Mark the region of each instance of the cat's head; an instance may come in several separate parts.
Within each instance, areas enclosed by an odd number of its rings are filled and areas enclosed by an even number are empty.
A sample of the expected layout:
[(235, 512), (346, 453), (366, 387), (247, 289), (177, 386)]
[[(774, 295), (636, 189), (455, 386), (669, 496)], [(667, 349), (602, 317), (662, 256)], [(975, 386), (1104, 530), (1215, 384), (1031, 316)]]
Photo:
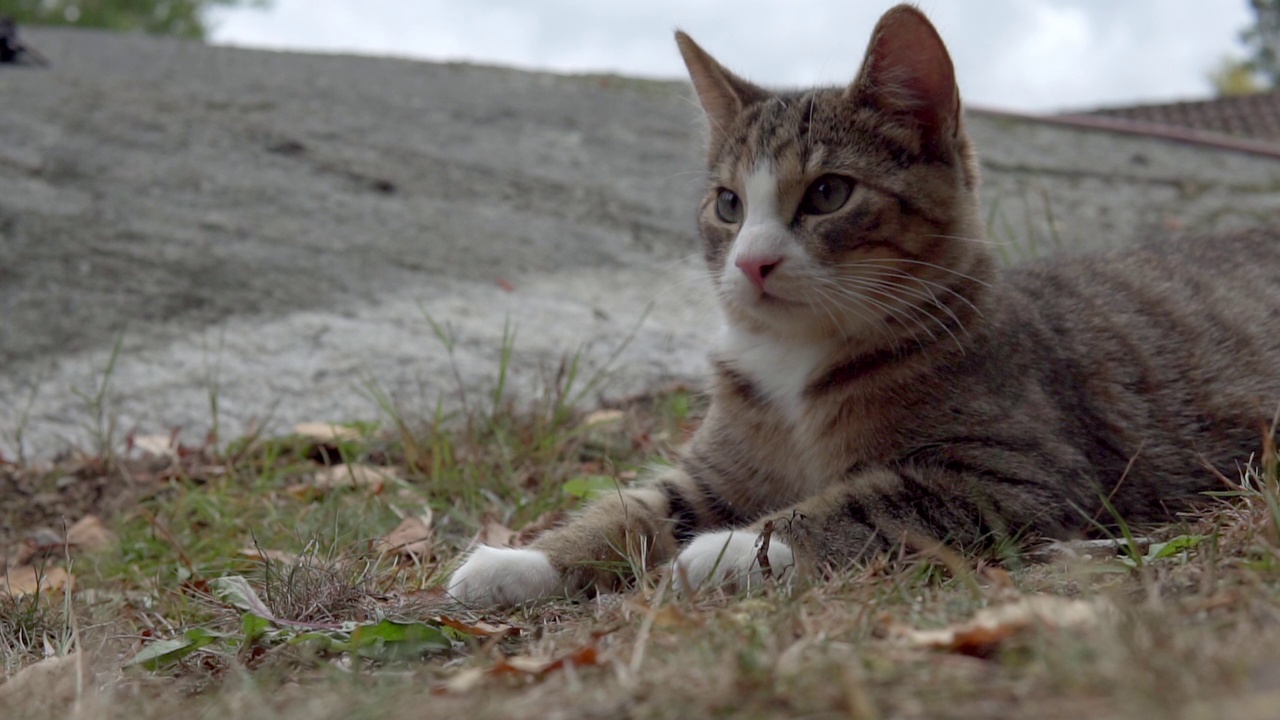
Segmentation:
[(675, 36), (709, 125), (709, 186), (698, 213), (705, 254), (721, 303), (732, 324), (772, 334), (878, 339), (896, 343), (902, 336), (940, 333), (948, 315), (937, 307), (954, 299), (955, 286), (989, 265), (977, 203), (978, 170), (970, 142), (965, 134), (952, 62), (937, 32), (921, 12), (905, 4), (887, 12), (875, 28), (859, 75), (847, 87), (772, 93), (729, 72), (681, 31)]

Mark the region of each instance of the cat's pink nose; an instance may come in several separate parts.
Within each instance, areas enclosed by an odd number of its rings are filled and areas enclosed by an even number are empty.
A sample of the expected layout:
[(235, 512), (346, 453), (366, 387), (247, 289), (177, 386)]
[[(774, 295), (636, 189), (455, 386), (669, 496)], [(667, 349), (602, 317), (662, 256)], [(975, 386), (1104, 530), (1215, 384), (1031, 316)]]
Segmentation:
[(759, 292), (764, 292), (766, 279), (783, 261), (782, 257), (774, 255), (765, 255), (753, 256), (749, 255), (737, 258), (735, 264), (749, 279)]

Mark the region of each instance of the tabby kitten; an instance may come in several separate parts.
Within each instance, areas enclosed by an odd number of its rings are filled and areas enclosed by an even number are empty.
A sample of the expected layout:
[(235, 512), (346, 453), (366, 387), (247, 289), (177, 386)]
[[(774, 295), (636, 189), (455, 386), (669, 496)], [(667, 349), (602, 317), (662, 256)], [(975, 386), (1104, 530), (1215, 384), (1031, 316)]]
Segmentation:
[(1162, 521), (1215, 485), (1214, 469), (1230, 478), (1261, 442), (1260, 428), (1280, 400), (1280, 239), (1266, 231), (1163, 242), (1092, 257), (1057, 258), (1002, 272), (983, 238), (974, 150), (965, 130), (951, 60), (936, 31), (920, 11), (904, 4), (887, 12), (874, 30), (861, 71), (849, 87), (774, 93), (729, 73), (682, 32), (675, 36), (709, 123), (709, 185), (699, 213), (704, 255), (728, 325), (723, 342), (714, 354), (710, 412), (676, 467), (593, 505), (524, 549), (476, 548), (450, 580), (449, 592), (469, 604), (505, 604), (617, 585), (619, 566), (647, 569), (675, 558), (675, 576), (686, 591), (710, 584), (735, 589), (794, 573), (821, 576), (898, 545), (941, 541), (972, 552), (1002, 541), (1076, 535), (1108, 516), (1105, 499), (1130, 523)]

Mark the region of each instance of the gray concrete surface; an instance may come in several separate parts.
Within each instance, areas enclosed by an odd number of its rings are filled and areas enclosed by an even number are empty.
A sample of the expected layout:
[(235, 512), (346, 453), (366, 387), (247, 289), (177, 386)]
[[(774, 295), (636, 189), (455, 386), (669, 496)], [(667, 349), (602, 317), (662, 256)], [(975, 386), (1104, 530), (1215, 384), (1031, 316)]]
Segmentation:
[[(185, 438), (200, 438), (211, 423), (209, 395), (217, 394), (224, 436), (266, 418), (278, 429), (303, 420), (377, 419), (367, 388), (376, 384), (413, 414), (458, 397), (453, 365), (473, 392), (492, 384), (504, 326), (516, 328), (513, 392), (530, 393), (565, 355), (581, 351), (590, 373), (634, 330), (601, 393), (619, 395), (672, 379), (697, 379), (718, 324), (700, 275), (692, 213), (700, 177), (699, 117), (682, 84), (609, 77), (564, 77), (484, 67), (211, 48), (178, 40), (30, 29), (26, 38), (56, 63), (50, 70), (0, 68), (0, 452), (15, 455), (19, 430), (26, 453), (40, 457), (88, 440), (93, 415), (84, 398), (100, 385), (116, 338), (123, 338), (105, 407), (122, 431), (163, 432), (179, 426)], [(982, 151), (992, 234), (1012, 258), (1049, 249), (1120, 244), (1140, 235), (1268, 223), (1280, 207), (1280, 162), (1269, 158), (974, 112), (969, 125)], [(452, 364), (426, 317), (448, 325), (456, 342)]]

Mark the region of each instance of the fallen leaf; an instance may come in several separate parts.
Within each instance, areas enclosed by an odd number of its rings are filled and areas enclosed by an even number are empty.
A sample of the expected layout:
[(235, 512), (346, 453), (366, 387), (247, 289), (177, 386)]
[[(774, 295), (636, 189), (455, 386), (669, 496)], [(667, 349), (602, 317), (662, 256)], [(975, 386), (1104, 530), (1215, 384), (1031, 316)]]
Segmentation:
[(1058, 630), (1093, 626), (1098, 622), (1106, 607), (1099, 602), (1044, 595), (1032, 595), (1012, 603), (978, 611), (970, 621), (939, 629), (919, 630), (907, 627), (893, 627), (888, 634), (916, 647), (926, 647), (978, 657), (989, 657), (1008, 639), (1037, 628)]
[(532, 522), (527, 524), (520, 529), (514, 542), (516, 547), (522, 547), (529, 544), (543, 533), (564, 523), (569, 516), (567, 511), (561, 509), (547, 512), (542, 514)]
[(526, 546), (544, 532), (563, 523), (568, 516), (565, 510), (554, 510), (543, 514), (517, 531), (511, 529), (498, 520), (493, 514), (487, 513), (482, 517), (480, 529), (471, 544), (480, 544), (492, 547), (506, 547), (517, 548)]
[(51, 567), (37, 568), (33, 565), (9, 568), (6, 575), (0, 577), (0, 595), (8, 595), (18, 597), (36, 592), (47, 592), (60, 590), (73, 584), (73, 578), (64, 568), (55, 566)]
[(375, 543), (376, 547), (382, 551), (403, 554), (416, 559), (425, 559), (430, 557), (432, 549), (432, 514), (429, 509), (421, 516), (406, 516), (396, 528)]
[(565, 655), (555, 658), (531, 656), (516, 656), (500, 660), (490, 671), (493, 675), (512, 674), (518, 674), (538, 676), (557, 670), (569, 664), (579, 667), (595, 665), (599, 663), (599, 655), (595, 645), (588, 645)]
[(516, 547), (516, 542), (520, 534), (510, 529), (500, 522), (491, 514), (486, 513), (482, 519), (480, 529), (474, 539), (472, 544), (480, 544), (492, 547)]
[(67, 531), (66, 542), (78, 549), (90, 552), (98, 552), (111, 546), (115, 541), (115, 536), (102, 522), (96, 515), (86, 515), (70, 527)]
[(124, 663), (122, 667), (130, 667), (140, 665), (149, 670), (155, 670), (177, 662), (215, 641), (229, 637), (225, 634), (212, 632), (205, 628), (196, 626), (188, 629), (179, 637), (151, 642), (145, 645), (134, 656)]
[(306, 422), (295, 425), (292, 430), (293, 434), (321, 442), (329, 443), (341, 441), (355, 440), (360, 438), (360, 432), (356, 429), (332, 423), (318, 422)]
[(662, 605), (654, 615), (654, 627), (691, 630), (696, 628), (698, 624), (692, 617), (675, 605)]
[(271, 561), (292, 565), (297, 563), (299, 556), (295, 554), (284, 551), (260, 548), (255, 546), (241, 548), (238, 552), (239, 555), (246, 558), (262, 562)]
[(569, 479), (561, 487), (563, 492), (580, 500), (590, 500), (605, 494), (616, 494), (620, 491), (618, 481), (609, 475), (584, 475)]
[(515, 292), (515, 285), (505, 278), (501, 277), (496, 277), (495, 282), (499, 288), (508, 293)]
[(355, 652), (364, 657), (394, 659), (405, 659), (420, 656), (424, 653), (446, 651), (452, 648), (452, 643), (438, 627), (429, 623), (384, 619), (374, 623), (362, 623), (353, 630), (348, 642), (335, 644), (335, 648)]
[(23, 539), (4, 564), (8, 566), (19, 566), (36, 564), (40, 559), (53, 556), (60, 557), (65, 553), (65, 541), (61, 534), (49, 527), (39, 527), (28, 531)]
[(309, 483), (289, 488), (291, 492), (300, 488), (304, 493), (307, 489), (323, 491), (347, 488), (364, 488), (375, 494), (381, 493), (385, 484), (396, 480), (396, 475), (392, 469), (360, 464), (339, 464), (323, 468), (312, 474)]
[(223, 602), (279, 626), (309, 630), (336, 630), (342, 627), (342, 623), (327, 623), (298, 621), (277, 617), (262, 600), (247, 579), (238, 575), (227, 575), (209, 581), (208, 586), (213, 595)]
[(146, 454), (160, 458), (175, 458), (179, 455), (172, 435), (140, 435), (132, 437), (132, 446)]
[(583, 425), (587, 427), (615, 422), (619, 421), (625, 417), (625, 413), (619, 409), (604, 409), (591, 412), (586, 415), (583, 420)]
[[(1051, 561), (1110, 558), (1129, 553), (1128, 540), (1123, 538), (1107, 539), (1052, 541), (1029, 554), (1037, 561)], [(1138, 551), (1145, 552), (1151, 542), (1147, 537), (1134, 538), (1134, 546)]]
[(437, 691), (452, 694), (463, 694), (468, 692), (480, 683), (488, 673), (484, 668), (471, 667), (457, 672), (439, 687)]
[(484, 621), (477, 621), (473, 623), (469, 623), (447, 616), (442, 615), (438, 618), (441, 624), (468, 635), (480, 637), (511, 637), (518, 636), (521, 632), (520, 628), (504, 623), (495, 625)]
[(991, 583), (993, 587), (1004, 590), (1013, 590), (1016, 586), (1011, 574), (1006, 570), (1002, 568), (989, 566), (981, 567), (981, 574)]
[(477, 668), (467, 668), (457, 673), (438, 687), (436, 691), (441, 693), (460, 694), (471, 691), (486, 677), (508, 675), (516, 675), (530, 677), (540, 677), (570, 664), (579, 667), (597, 665), (601, 661), (595, 645), (589, 645), (559, 657), (518, 656), (501, 659), (489, 669)]

